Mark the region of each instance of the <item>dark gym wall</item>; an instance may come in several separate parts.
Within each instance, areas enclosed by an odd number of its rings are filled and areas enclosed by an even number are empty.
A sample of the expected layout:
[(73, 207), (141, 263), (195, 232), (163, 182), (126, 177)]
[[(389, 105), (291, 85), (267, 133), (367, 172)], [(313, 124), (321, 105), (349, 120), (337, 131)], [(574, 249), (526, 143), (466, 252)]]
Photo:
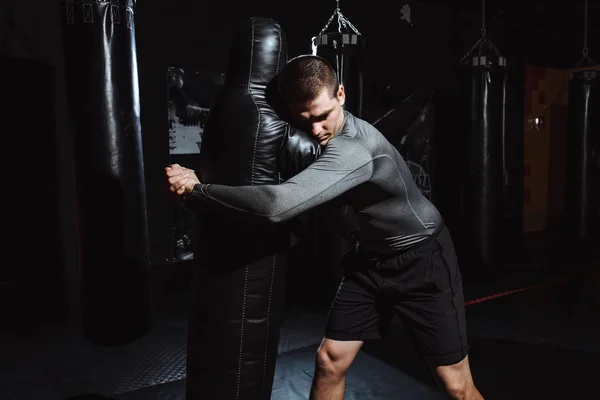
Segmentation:
[[(19, 94), (16, 98), (29, 98), (29, 103), (20, 104), (24, 113), (28, 114), (27, 118), (52, 119), (48, 130), (55, 132), (57, 139), (53, 146), (46, 147), (45, 151), (55, 151), (56, 157), (49, 156), (57, 165), (44, 165), (45, 158), (41, 159), (18, 160), (22, 162), (37, 163), (36, 168), (48, 173), (48, 168), (56, 170), (60, 223), (58, 227), (41, 227), (43, 231), (56, 229), (60, 237), (56, 241), (62, 249), (56, 250), (61, 257), (60, 261), (47, 256), (46, 263), (60, 262), (64, 265), (46, 265), (55, 272), (61, 271), (60, 279), (64, 280), (65, 295), (61, 300), (71, 305), (68, 311), (72, 314), (78, 314), (79, 297), (77, 271), (77, 249), (72, 168), (71, 160), (72, 150), (66, 105), (64, 67), (60, 25), (59, 1), (35, 0), (28, 1), (14, 0), (2, 0), (0, 4), (0, 55), (12, 59), (33, 61), (32, 65), (39, 64), (41, 71), (50, 70), (54, 88), (49, 88), (52, 97), (48, 98), (45, 85), (40, 88), (42, 92), (37, 96), (32, 84), (41, 77), (29, 77), (27, 73), (34, 73), (32, 69), (24, 69), (21, 74), (13, 75), (11, 79), (23, 81), (22, 90), (28, 92)], [(34, 260), (26, 254), (4, 254), (5, 259), (22, 256), (23, 260), (17, 263), (9, 263), (15, 268), (25, 268), (30, 270), (26, 274), (36, 280), (35, 271), (29, 267)], [(27, 125), (27, 120), (19, 120), (15, 129), (9, 132), (14, 137), (23, 136), (24, 144), (29, 145), (28, 140), (32, 140), (30, 131), (19, 128)], [(36, 225), (45, 222), (46, 218), (38, 219), (34, 217), (30, 227), (34, 233)], [(32, 246), (44, 238), (34, 235), (23, 239), (32, 241)], [(17, 158), (18, 148), (9, 148), (12, 157)], [(48, 121), (36, 121), (36, 128), (45, 125)], [(47, 210), (33, 209), (28, 210), (33, 215), (38, 212)], [(23, 216), (21, 223), (28, 224), (27, 217)], [(5, 93), (0, 87), (0, 98)], [(30, 251), (40, 251), (39, 247)], [(38, 141), (39, 146), (45, 145)], [(8, 118), (17, 118), (13, 115)]]

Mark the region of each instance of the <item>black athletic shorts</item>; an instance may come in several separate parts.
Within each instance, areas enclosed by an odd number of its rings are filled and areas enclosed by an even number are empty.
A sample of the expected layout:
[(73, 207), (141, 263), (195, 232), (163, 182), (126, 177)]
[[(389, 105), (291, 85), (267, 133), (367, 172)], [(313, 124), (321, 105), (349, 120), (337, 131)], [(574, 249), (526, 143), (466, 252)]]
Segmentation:
[(466, 357), (468, 350), (462, 281), (453, 244), (448, 230), (444, 225), (432, 237), (401, 253), (383, 258), (360, 251), (359, 246), (344, 256), (342, 263), (345, 274), (329, 313), (325, 336), (330, 339), (343, 341), (377, 339), (382, 338), (389, 329), (393, 316), (398, 316), (414, 341), (418, 351), (432, 365), (449, 365), (457, 363)]

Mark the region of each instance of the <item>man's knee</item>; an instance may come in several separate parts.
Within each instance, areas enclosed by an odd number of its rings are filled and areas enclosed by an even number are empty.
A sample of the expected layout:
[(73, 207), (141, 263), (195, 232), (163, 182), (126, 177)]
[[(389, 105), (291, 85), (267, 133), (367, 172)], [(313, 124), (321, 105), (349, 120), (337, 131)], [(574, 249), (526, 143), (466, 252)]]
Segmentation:
[(317, 374), (322, 377), (337, 378), (343, 377), (352, 363), (363, 342), (361, 341), (337, 341), (329, 339), (324, 339), (317, 351), (316, 360)]
[(453, 399), (466, 399), (477, 398), (476, 394), (479, 393), (475, 387), (471, 373), (468, 358), (467, 356), (466, 358), (456, 364), (444, 366), (438, 366), (434, 368), (436, 374), (448, 395)]
[(465, 380), (460, 380), (456, 379), (445, 383), (446, 387), (446, 391), (452, 399), (468, 399), (472, 387), (472, 383), (470, 383)]

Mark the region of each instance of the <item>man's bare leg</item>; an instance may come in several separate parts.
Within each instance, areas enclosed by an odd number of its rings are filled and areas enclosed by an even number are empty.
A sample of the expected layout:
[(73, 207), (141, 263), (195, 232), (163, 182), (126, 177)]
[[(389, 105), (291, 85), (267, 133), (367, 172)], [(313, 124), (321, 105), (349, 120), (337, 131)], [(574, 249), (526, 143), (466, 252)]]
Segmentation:
[(468, 356), (461, 361), (453, 365), (441, 366), (432, 366), (431, 368), (437, 380), (442, 387), (452, 399), (463, 400), (483, 400), (483, 397), (475, 386), (469, 364)]
[(324, 338), (321, 343), (316, 356), (315, 370), (309, 400), (343, 400), (344, 398), (346, 372), (352, 363), (363, 344), (363, 341), (338, 341)]

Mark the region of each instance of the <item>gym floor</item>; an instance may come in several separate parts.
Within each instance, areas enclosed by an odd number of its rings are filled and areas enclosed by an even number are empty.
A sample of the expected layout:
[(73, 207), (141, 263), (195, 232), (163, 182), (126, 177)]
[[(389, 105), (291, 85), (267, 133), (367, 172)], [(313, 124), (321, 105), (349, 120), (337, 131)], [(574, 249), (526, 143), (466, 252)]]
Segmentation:
[[(484, 280), (465, 279), (465, 296), (467, 300), (467, 319), (471, 344), (470, 360), (476, 384), (486, 399), (575, 399), (597, 397), (600, 388), (597, 382), (600, 360), (600, 267), (594, 262), (545, 262), (536, 264), (505, 266), (495, 277)], [(144, 337), (129, 345), (113, 348), (93, 345), (83, 337), (77, 325), (35, 324), (30, 321), (25, 327), (13, 324), (13, 329), (3, 329), (0, 339), (0, 400), (42, 400), (107, 399), (124, 400), (185, 400), (186, 320), (187, 289), (176, 289), (157, 294), (154, 328)], [(415, 354), (400, 325), (394, 325), (393, 334), (382, 341), (367, 342), (348, 373), (346, 400), (443, 399), (426, 366)], [(313, 370), (314, 359), (328, 310), (292, 304), (287, 308), (281, 339), (272, 400), (307, 400)]]

